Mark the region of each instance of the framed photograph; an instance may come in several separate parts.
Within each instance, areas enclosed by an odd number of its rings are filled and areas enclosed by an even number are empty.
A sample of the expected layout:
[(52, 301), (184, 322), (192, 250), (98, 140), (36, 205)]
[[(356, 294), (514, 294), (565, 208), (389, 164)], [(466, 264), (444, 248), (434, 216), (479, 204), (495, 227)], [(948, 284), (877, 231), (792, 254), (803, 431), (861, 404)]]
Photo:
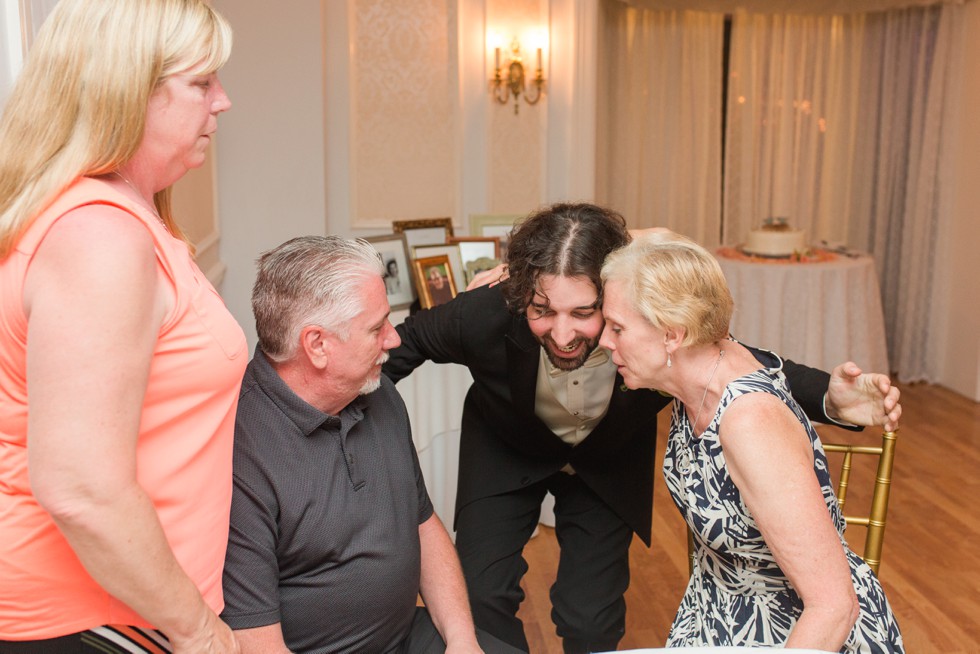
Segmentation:
[(420, 245), (441, 244), (446, 244), (449, 237), (453, 236), (452, 218), (445, 218), (439, 218), (408, 220), (397, 220), (392, 222), (393, 232), (405, 234), (410, 253), (413, 248)]
[(406, 239), (404, 234), (388, 234), (386, 235), (366, 237), (365, 240), (371, 243), (379, 253), (385, 266), (385, 275), (384, 279), (388, 301), (392, 310), (408, 309), (416, 297), (413, 270)]
[(471, 214), (469, 218), (470, 224), (470, 232), (471, 236), (492, 237), (498, 237), (500, 241), (498, 254), (497, 258), (506, 262), (507, 254), (507, 249), (510, 233), (518, 222), (522, 220), (525, 216), (518, 214)]
[(465, 273), (464, 262), (461, 256), (461, 247), (455, 244), (435, 244), (416, 246), (412, 251), (413, 259), (428, 258), (442, 255), (446, 255), (449, 259), (453, 274), (453, 278), (457, 292), (465, 289), (468, 282), (465, 277)]
[(413, 259), (417, 289), (422, 309), (426, 309), (446, 303), (456, 296), (456, 289), (453, 273), (448, 255), (441, 255), (432, 257)]
[(468, 261), (464, 264), (465, 268), (465, 277), (468, 285), (478, 273), (492, 269), (501, 263), (500, 259), (482, 257)]
[(464, 270), (464, 278), (467, 286), (475, 273), (492, 268), (500, 262), (500, 238), (496, 236), (472, 236), (470, 237), (450, 237), (450, 243), (458, 245)]

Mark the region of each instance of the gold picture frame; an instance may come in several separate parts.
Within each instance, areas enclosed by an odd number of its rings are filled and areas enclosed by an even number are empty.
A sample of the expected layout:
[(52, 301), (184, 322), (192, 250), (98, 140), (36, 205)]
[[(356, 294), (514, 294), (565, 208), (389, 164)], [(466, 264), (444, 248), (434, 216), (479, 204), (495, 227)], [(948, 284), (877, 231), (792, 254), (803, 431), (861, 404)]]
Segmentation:
[(409, 252), (413, 251), (414, 247), (422, 245), (446, 244), (449, 238), (453, 236), (454, 232), (451, 218), (437, 218), (402, 220), (392, 220), (392, 232), (405, 234)]
[(441, 305), (455, 298), (457, 291), (451, 264), (448, 255), (431, 256), (413, 260), (416, 284), (421, 308), (426, 309)]
[(455, 244), (433, 244), (417, 246), (412, 250), (412, 259), (420, 259), (429, 258), (441, 255), (446, 255), (449, 259), (450, 264), (456, 289), (465, 289), (468, 282), (465, 276), (465, 269), (464, 262), (461, 255), (461, 248)]

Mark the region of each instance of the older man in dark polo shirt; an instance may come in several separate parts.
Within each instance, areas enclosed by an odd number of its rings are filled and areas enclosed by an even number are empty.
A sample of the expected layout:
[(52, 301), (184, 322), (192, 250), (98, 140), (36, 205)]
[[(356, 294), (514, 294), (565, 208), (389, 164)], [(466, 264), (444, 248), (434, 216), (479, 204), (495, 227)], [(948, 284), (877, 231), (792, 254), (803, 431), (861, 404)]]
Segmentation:
[[(231, 528), (223, 582), (226, 604), (222, 617), (235, 631), (244, 652), (443, 652), (448, 642), (456, 652), (513, 652), (518, 651), (474, 630), (459, 562), (449, 536), (433, 509), (420, 471), (405, 407), (391, 382), (381, 376), (381, 365), (400, 340), (390, 323), (381, 261), (369, 243), (332, 237), (303, 237), (285, 243), (261, 257), (252, 301), (260, 343), (243, 381), (236, 424)], [(415, 608), (420, 593), (426, 608)]]

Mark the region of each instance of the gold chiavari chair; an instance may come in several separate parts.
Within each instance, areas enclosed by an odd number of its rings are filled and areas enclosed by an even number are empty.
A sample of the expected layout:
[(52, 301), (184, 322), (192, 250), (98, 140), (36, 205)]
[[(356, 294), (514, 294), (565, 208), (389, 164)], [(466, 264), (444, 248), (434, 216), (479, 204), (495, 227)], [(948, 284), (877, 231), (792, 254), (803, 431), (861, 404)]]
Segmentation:
[[(873, 446), (842, 444), (823, 442), (825, 452), (843, 454), (841, 470), (836, 489), (838, 504), (848, 525), (864, 526), (868, 530), (862, 557), (877, 576), (880, 566), (897, 437), (896, 431), (883, 431), (881, 445)], [(846, 513), (845, 506), (854, 454), (877, 456), (878, 461), (870, 507), (868, 515), (857, 515)], [(694, 557), (694, 546), (693, 535), (688, 528), (687, 536), (689, 572), (693, 571)]]
[[(848, 525), (859, 525), (867, 528), (867, 535), (862, 557), (871, 569), (878, 575), (881, 559), (897, 437), (896, 431), (883, 431), (881, 445), (872, 446), (824, 443), (825, 452), (843, 454), (840, 476), (837, 483), (836, 493), (841, 510)], [(844, 511), (854, 454), (878, 456), (878, 463), (868, 515), (856, 515)]]

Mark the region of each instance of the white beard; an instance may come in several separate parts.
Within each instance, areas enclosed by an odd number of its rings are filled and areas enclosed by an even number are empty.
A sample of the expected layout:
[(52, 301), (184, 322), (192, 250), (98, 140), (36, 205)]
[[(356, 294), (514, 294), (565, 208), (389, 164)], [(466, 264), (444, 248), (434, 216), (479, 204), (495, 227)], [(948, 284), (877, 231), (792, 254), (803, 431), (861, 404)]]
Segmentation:
[[(381, 384), (381, 376), (383, 373), (379, 373), (377, 378), (367, 380), (362, 386), (359, 391), (359, 395), (367, 395), (377, 390)], [(384, 351), (374, 365), (383, 365), (389, 358), (389, 353)]]

